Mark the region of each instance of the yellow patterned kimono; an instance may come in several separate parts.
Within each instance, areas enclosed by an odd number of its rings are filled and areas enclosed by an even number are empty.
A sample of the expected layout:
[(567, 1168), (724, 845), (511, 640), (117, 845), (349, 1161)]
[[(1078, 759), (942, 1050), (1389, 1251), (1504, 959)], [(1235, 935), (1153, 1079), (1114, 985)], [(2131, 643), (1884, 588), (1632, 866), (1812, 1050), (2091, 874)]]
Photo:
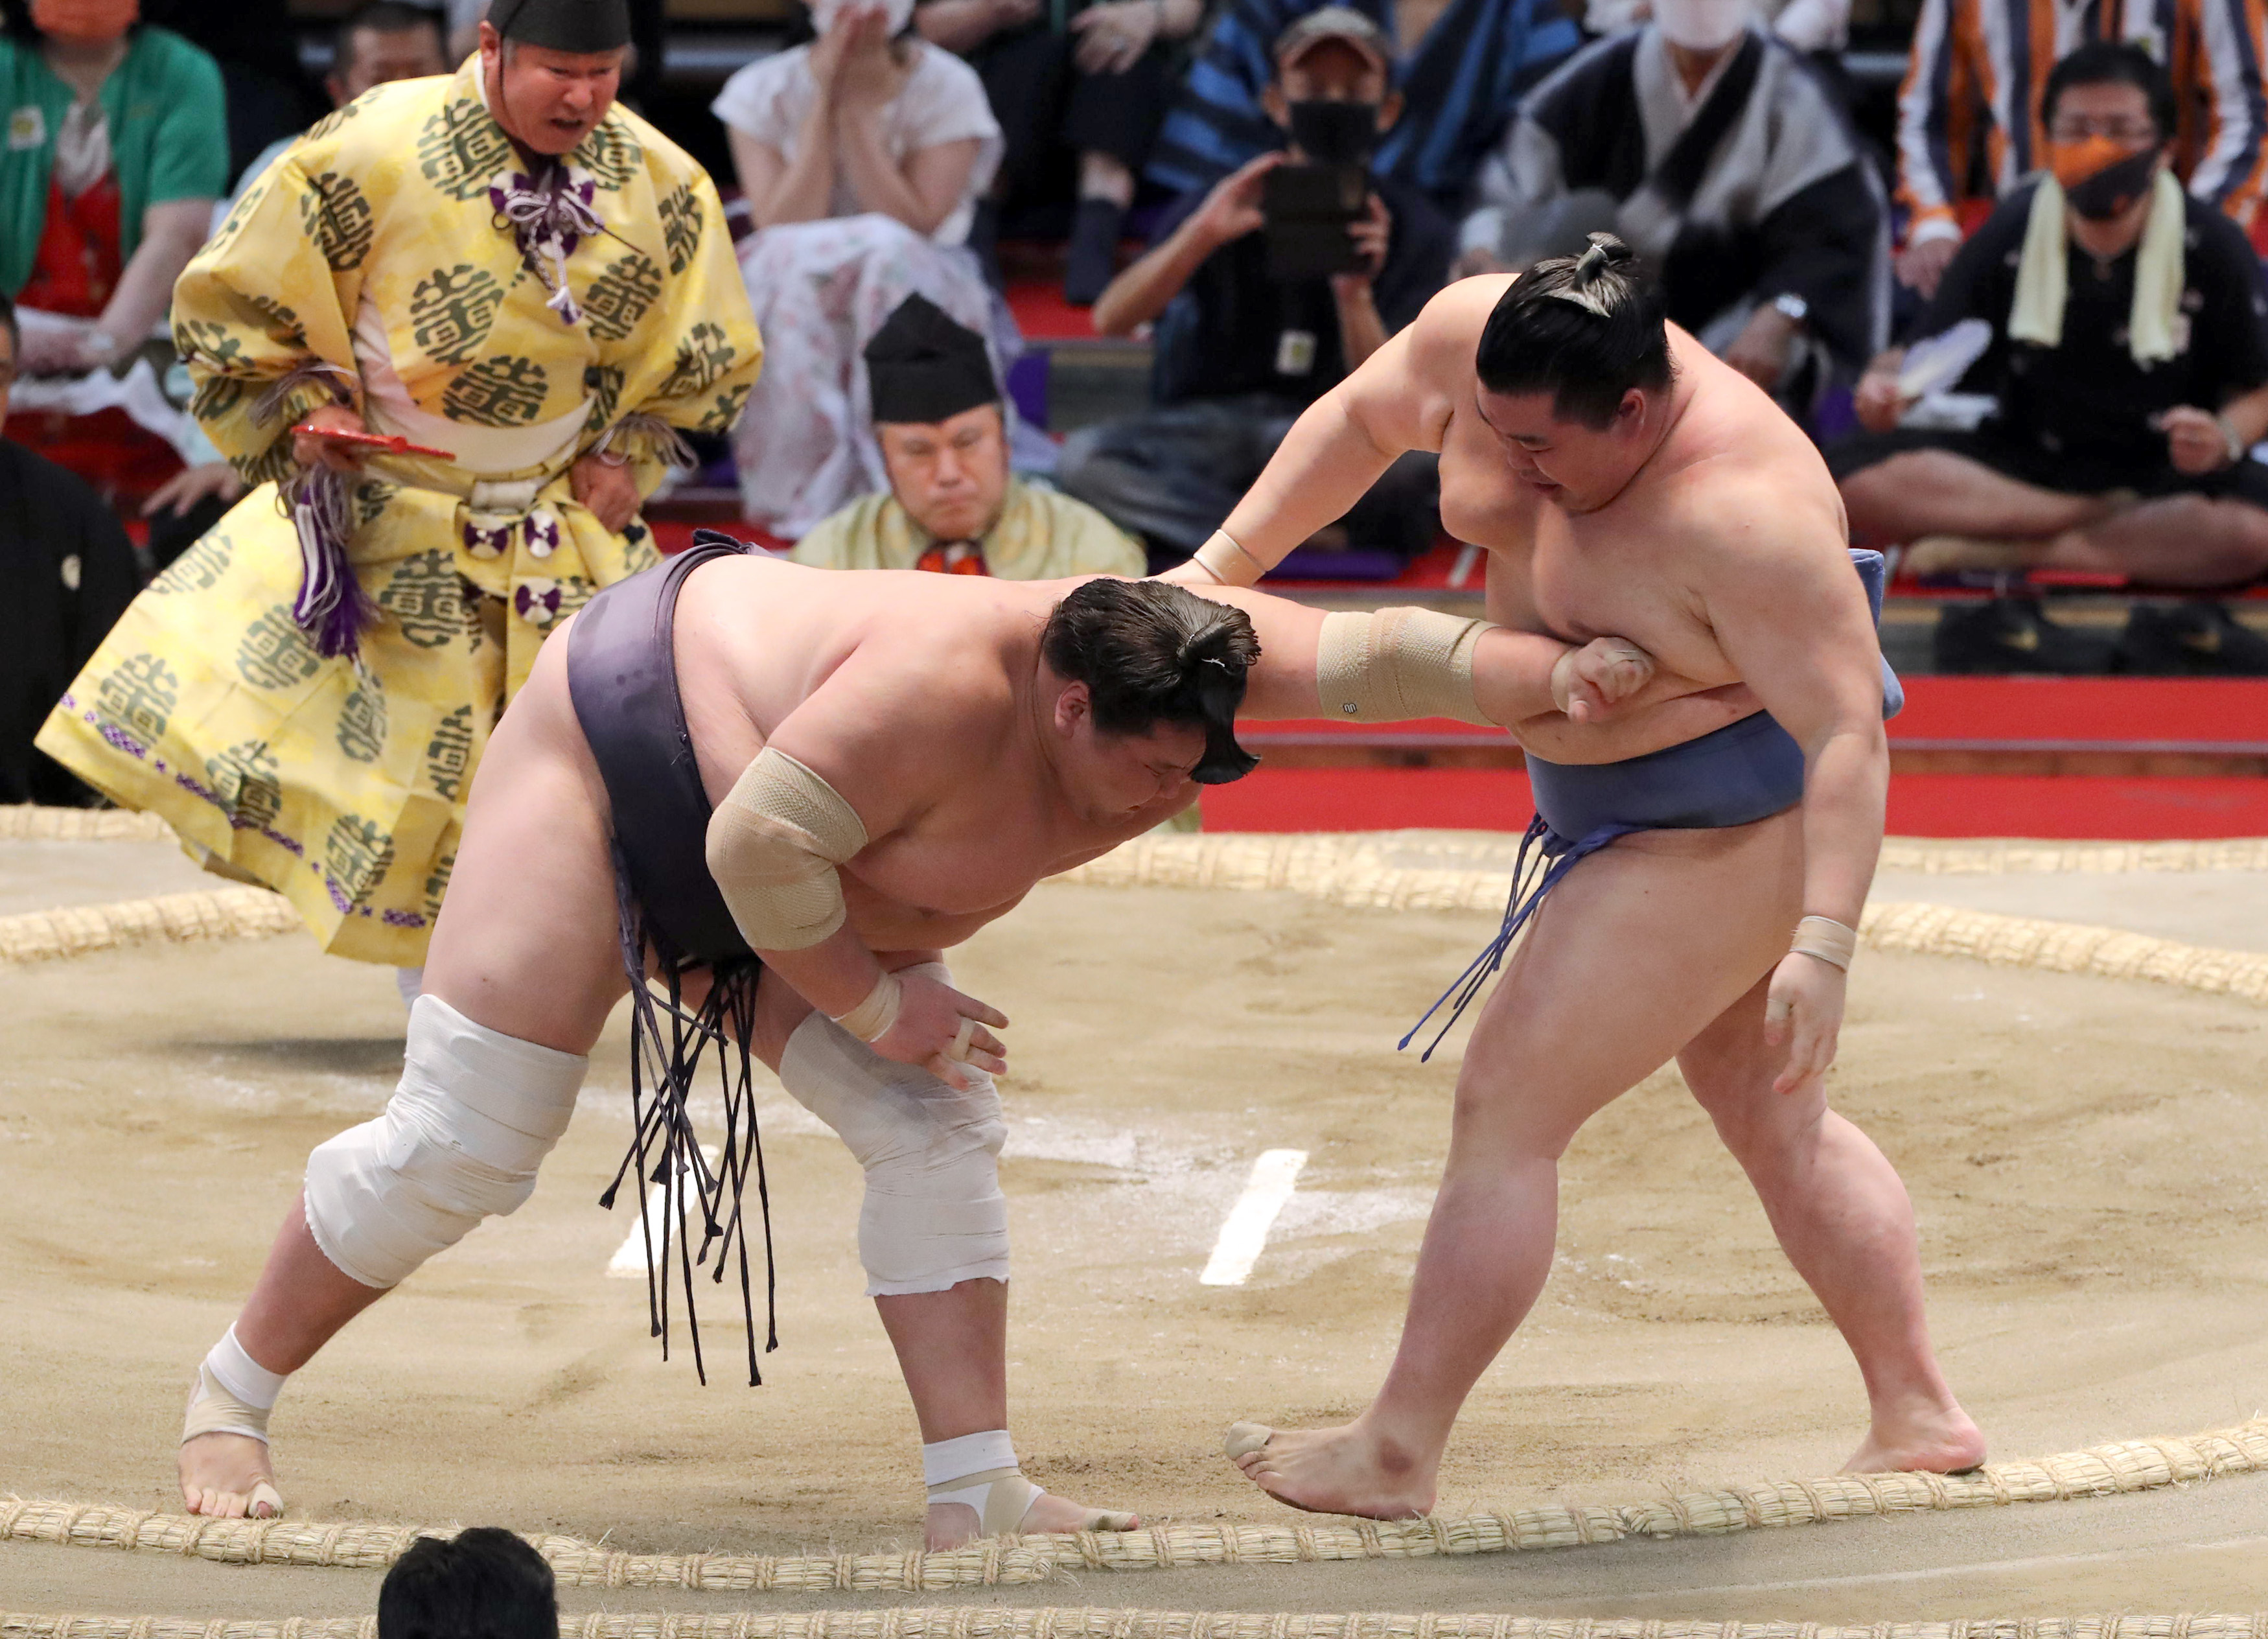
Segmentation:
[[(581, 234), (564, 258), (526, 254), (490, 189), (512, 185), (521, 161), (484, 106), (474, 59), (454, 75), (383, 85), (319, 123), (266, 173), (180, 278), (173, 311), (177, 345), (196, 380), (195, 415), (254, 489), (138, 598), (41, 728), (40, 746), (122, 805), (161, 814), (193, 853), (287, 893), (329, 952), (378, 963), (419, 964), (453, 864), (471, 777), (488, 735), (548, 631), (600, 588), (657, 561), (642, 522), (612, 535), (570, 495), (569, 468), (586, 453), (624, 454), (650, 494), (681, 428), (729, 430), (758, 372), (762, 347), (712, 183), (683, 151), (619, 106), (567, 159), (604, 232)], [(293, 476), (288, 427), (344, 387), (371, 428), (449, 451), (455, 460), (373, 455), (350, 486), (345, 559), (374, 613), (352, 653), (325, 660), (292, 614), (302, 578), (302, 548), (276, 484)]]

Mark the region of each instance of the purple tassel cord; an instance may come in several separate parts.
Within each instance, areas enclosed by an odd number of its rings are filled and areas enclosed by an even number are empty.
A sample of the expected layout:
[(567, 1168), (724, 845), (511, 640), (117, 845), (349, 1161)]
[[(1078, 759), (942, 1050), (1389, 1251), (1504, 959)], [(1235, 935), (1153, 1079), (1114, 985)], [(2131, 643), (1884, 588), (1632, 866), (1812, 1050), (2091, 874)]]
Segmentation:
[(605, 233), (604, 225), (593, 208), (596, 189), (593, 179), (563, 164), (550, 168), (542, 182), (515, 170), (489, 188), (489, 197), (497, 217), (512, 227), (523, 256), (552, 293), (546, 304), (569, 325), (579, 323), (581, 314), (568, 285), (566, 264), (584, 235)]
[(290, 507), (301, 550), (302, 580), (291, 609), (294, 621), (310, 638), (319, 655), (326, 659), (357, 655), (359, 631), (375, 619), (377, 611), (359, 585), (348, 556), (352, 509), (348, 477), (328, 467), (318, 466), (304, 471), (289, 488)]

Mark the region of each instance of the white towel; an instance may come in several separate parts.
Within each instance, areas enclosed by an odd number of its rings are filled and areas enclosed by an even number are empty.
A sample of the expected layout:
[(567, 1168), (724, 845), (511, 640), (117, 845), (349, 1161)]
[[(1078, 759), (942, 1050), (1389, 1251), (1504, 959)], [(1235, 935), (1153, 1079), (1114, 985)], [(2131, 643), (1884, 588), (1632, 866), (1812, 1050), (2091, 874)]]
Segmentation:
[[(2182, 187), (2168, 171), (2159, 172), (2140, 243), (2129, 323), (2129, 350), (2137, 365), (2144, 368), (2176, 358), (2176, 328), (2184, 282), (2185, 202)], [(2067, 238), (2064, 189), (2051, 174), (2042, 174), (2030, 207), (2007, 332), (2010, 339), (2051, 347), (2060, 345), (2067, 293)]]

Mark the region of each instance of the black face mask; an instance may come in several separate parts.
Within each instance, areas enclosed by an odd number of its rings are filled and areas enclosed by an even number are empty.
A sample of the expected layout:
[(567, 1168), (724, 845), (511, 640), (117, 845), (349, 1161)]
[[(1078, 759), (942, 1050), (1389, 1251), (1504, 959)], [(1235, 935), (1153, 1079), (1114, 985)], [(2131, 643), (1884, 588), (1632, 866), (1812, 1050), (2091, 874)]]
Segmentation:
[(1322, 164), (1356, 166), (1366, 166), (1378, 138), (1379, 105), (1368, 102), (1314, 100), (1288, 103), (1289, 132), (1294, 144), (1313, 161)]
[(2066, 188), (2066, 203), (2081, 217), (2090, 220), (2109, 220), (2124, 212), (2151, 186), (2159, 156), (2154, 147), (2142, 150)]

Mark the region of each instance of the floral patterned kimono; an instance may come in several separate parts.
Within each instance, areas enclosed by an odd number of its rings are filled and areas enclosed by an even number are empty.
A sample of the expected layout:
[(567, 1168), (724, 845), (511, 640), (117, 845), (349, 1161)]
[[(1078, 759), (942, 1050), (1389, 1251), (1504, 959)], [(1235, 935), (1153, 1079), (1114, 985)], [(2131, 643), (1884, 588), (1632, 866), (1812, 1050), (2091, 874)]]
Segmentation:
[[(71, 686), (38, 736), (40, 747), (122, 805), (160, 814), (195, 855), (288, 894), (328, 952), (406, 967), (420, 963), (455, 854), (469, 783), (486, 740), (549, 631), (601, 587), (658, 561), (642, 522), (613, 535), (571, 498), (568, 469), (586, 453), (628, 458), (646, 494), (679, 445), (674, 427), (726, 432), (755, 380), (762, 350), (712, 183), (683, 151), (619, 106), (560, 166), (532, 178), (484, 104), (475, 57), (453, 76), (384, 85), (321, 122), (267, 171), (184, 274), (174, 294), (175, 344), (195, 378), (198, 423), (256, 488), (137, 600)], [(452, 458), (372, 454), (358, 476), (324, 487), (293, 467), (288, 428), (318, 406), (353, 402), (372, 430), (447, 452)]]

